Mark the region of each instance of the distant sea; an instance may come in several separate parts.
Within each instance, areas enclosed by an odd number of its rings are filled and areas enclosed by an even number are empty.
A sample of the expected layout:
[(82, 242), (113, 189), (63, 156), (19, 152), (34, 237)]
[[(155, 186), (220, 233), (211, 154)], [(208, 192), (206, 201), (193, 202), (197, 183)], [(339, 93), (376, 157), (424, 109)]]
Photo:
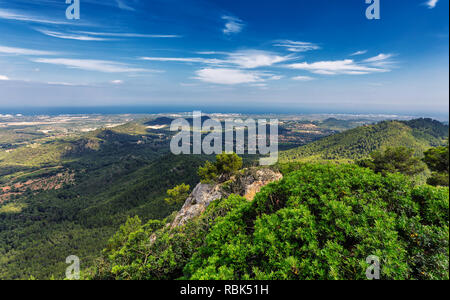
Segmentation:
[(320, 114), (342, 114), (357, 115), (361, 114), (374, 115), (406, 116), (419, 117), (428, 117), (437, 119), (443, 121), (449, 121), (449, 112), (431, 113), (412, 112), (408, 113), (402, 112), (402, 113), (383, 111), (348, 111), (332, 109), (302, 108), (291, 108), (281, 107), (277, 108), (265, 107), (232, 107), (228, 106), (224, 107), (216, 106), (212, 107), (192, 106), (101, 106), (95, 107), (14, 107), (0, 108), (0, 115), (4, 115), (8, 114), (15, 115), (35, 116), (40, 115), (48, 115), (52, 116), (59, 115), (99, 114), (148, 114), (171, 113), (191, 112), (198, 109), (204, 113), (229, 113), (252, 114), (297, 114), (301, 115)]

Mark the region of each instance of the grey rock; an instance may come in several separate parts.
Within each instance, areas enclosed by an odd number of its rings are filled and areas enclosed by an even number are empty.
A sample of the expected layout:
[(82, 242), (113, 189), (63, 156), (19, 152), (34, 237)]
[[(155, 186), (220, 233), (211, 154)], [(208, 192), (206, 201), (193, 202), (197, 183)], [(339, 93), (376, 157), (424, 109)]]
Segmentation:
[(243, 170), (240, 174), (235, 176), (230, 180), (224, 183), (218, 184), (207, 184), (201, 183), (196, 186), (177, 215), (172, 223), (167, 225), (173, 228), (184, 225), (190, 220), (201, 215), (212, 202), (218, 199), (226, 198), (231, 194), (237, 194), (244, 197), (249, 201), (253, 200), (254, 196), (260, 191), (262, 187), (272, 182), (282, 179), (282, 174), (267, 168), (265, 169), (258, 169), (254, 168)]

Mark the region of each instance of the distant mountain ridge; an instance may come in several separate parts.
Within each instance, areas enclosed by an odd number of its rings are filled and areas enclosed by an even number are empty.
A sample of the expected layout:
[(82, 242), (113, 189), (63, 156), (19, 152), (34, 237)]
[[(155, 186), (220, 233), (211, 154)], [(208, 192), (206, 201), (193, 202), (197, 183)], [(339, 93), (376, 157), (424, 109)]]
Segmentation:
[(297, 148), (285, 151), (280, 153), (280, 158), (281, 162), (292, 161), (338, 160), (352, 160), (366, 158), (372, 152), (390, 147), (403, 146), (415, 149), (418, 156), (426, 149), (444, 144), (447, 138), (448, 140), (449, 126), (435, 120), (422, 118), (409, 121), (385, 121), (372, 125), (367, 125), (348, 130), (338, 134), (333, 135), (307, 145)]

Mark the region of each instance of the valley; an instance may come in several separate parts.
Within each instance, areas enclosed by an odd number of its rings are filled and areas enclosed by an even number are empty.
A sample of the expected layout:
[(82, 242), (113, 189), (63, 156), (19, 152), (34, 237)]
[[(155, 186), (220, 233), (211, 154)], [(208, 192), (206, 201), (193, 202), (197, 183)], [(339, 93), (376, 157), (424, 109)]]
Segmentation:
[[(10, 117), (1, 119), (0, 142), (3, 146), (0, 152), (0, 279), (27, 279), (31, 276), (39, 279), (60, 278), (65, 268), (65, 256), (74, 255), (82, 256), (85, 266), (93, 266), (109, 239), (129, 217), (138, 216), (144, 222), (151, 220), (161, 220), (181, 208), (180, 204), (167, 204), (164, 200), (166, 190), (183, 183), (194, 187), (200, 180), (196, 170), (207, 161), (213, 161), (215, 156), (197, 155), (185, 155), (175, 156), (170, 153), (169, 142), (174, 133), (169, 131), (171, 120), (187, 114), (168, 114), (164, 115), (102, 115), (38, 117)], [(448, 126), (431, 120), (403, 121), (379, 121), (379, 117), (351, 117), (338, 120), (327, 116), (290, 116), (280, 115), (279, 135), (281, 154), (281, 165), (291, 162), (331, 160), (346, 162), (366, 157), (373, 151), (395, 144), (411, 146), (419, 152), (434, 146), (443, 145), (448, 137)], [(244, 155), (244, 167), (257, 166), (258, 155)], [(223, 121), (231, 115), (210, 115)], [(252, 191), (252, 198), (258, 192)], [(250, 116), (254, 118), (268, 116)]]

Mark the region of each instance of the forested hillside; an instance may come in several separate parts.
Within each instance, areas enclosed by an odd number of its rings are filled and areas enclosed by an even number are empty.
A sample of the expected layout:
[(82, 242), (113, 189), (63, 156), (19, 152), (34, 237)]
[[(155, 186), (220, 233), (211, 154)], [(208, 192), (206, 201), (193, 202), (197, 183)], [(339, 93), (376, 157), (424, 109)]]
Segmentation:
[(204, 158), (197, 156), (174, 156), (168, 153), (167, 141), (153, 136), (148, 132), (145, 136), (139, 135), (141, 128), (135, 124), (128, 124), (114, 130), (100, 130), (76, 139), (61, 141), (19, 149), (6, 156), (2, 163), (11, 167), (2, 169), (6, 176), (1, 177), (5, 181), (46, 180), (60, 176), (61, 169), (68, 171), (72, 179), (57, 189), (41, 190), (33, 191), (33, 184), (25, 188), (13, 187), (6, 204), (0, 205), (0, 279), (13, 279), (34, 277), (38, 279), (64, 278), (65, 258), (70, 255), (76, 255), (82, 258), (84, 266), (89, 266), (98, 255), (99, 251), (105, 246), (107, 240), (129, 216), (140, 215), (144, 220), (164, 218), (179, 206), (169, 206), (164, 200), (166, 190), (182, 182), (193, 184), (199, 181), (196, 171), (199, 165), (203, 163)]
[(324, 138), (320, 140), (301, 147), (280, 153), (280, 157), (281, 161), (305, 161), (328, 160), (354, 160), (368, 157), (373, 152), (379, 150), (383, 150), (389, 147), (405, 147), (414, 149), (419, 156), (422, 152), (428, 148), (445, 144), (445, 141), (448, 137), (449, 127), (439, 122), (428, 119), (418, 119), (416, 120), (402, 122), (398, 121), (386, 121), (371, 125), (366, 125)]

